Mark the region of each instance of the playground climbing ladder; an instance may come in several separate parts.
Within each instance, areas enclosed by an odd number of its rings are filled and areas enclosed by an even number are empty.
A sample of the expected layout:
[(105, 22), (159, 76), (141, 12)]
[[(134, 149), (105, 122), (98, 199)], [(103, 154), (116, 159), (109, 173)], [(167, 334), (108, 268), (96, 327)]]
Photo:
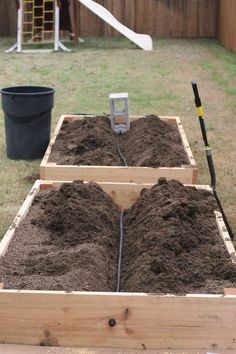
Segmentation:
[(22, 44), (35, 43), (41, 42), (42, 43), (46, 42), (46, 43), (54, 41), (54, 0), (37, 0), (39, 1), (31, 0), (23, 0), (22, 19)]
[(47, 44), (54, 43), (54, 50), (58, 51), (60, 47), (63, 51), (70, 51), (59, 41), (59, 22), (60, 0), (17, 0), (18, 13), (17, 36), (17, 43), (12, 46), (7, 52), (11, 52), (15, 50), (18, 52), (27, 51), (22, 49), (23, 45), (42, 44)]

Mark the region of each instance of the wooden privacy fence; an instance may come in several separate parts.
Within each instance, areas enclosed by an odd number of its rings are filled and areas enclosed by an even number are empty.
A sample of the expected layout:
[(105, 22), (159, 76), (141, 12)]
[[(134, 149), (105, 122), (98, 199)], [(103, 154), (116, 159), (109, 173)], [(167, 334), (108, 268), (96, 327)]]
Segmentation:
[[(216, 37), (216, 9), (217, 0), (95, 0), (106, 8), (121, 22), (135, 31), (161, 37)], [(116, 31), (106, 24), (82, 5), (78, 5), (79, 15), (78, 28), (81, 36), (115, 36), (119, 35)], [(16, 35), (16, 13), (14, 1), (10, 0), (0, 0), (0, 36), (12, 35)]]
[[(236, 0), (95, 0), (100, 4), (107, 8), (120, 21), (135, 31), (161, 37), (206, 37), (213, 38), (218, 37), (222, 44), (227, 48), (236, 53), (236, 23), (235, 19), (236, 13)], [(78, 29), (81, 36), (116, 36), (120, 34), (101, 20), (82, 5), (78, 5)], [(16, 13), (15, 2), (12, 0), (0, 0), (0, 36), (16, 36)]]
[(15, 2), (11, 0), (0, 0), (0, 36), (6, 36), (15, 35), (16, 33), (16, 9)]
[[(98, 0), (96, 1), (105, 7), (121, 22), (133, 30), (140, 33), (144, 33), (155, 36), (166, 37), (215, 37), (216, 33), (216, 0)], [(81, 35), (88, 36), (101, 36), (106, 35), (110, 36), (119, 35), (118, 33), (95, 16), (80, 4), (79, 19), (80, 26), (79, 30)]]
[(221, 43), (227, 48), (236, 53), (236, 1), (234, 0), (219, 0), (218, 17), (218, 22), (217, 31), (218, 37)]

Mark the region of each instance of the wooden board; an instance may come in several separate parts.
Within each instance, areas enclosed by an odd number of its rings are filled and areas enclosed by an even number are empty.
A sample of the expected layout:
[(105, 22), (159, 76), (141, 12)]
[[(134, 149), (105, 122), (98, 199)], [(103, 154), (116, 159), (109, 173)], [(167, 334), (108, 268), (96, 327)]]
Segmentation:
[[(225, 295), (203, 295), (197, 294), (181, 296), (134, 293), (106, 293), (84, 292), (45, 291), (0, 289), (0, 343), (11, 343), (50, 346), (64, 346), (147, 349), (166, 350), (168, 354), (176, 350), (194, 349), (205, 350), (212, 353), (219, 353), (222, 348), (225, 354), (228, 350), (236, 350), (235, 326), (234, 325), (236, 313), (236, 296), (233, 289), (225, 289)], [(33, 201), (38, 192), (50, 188), (57, 188), (63, 182), (55, 181), (36, 181), (0, 246), (0, 257), (4, 255), (17, 227), (26, 216)], [(143, 187), (150, 188), (153, 184), (140, 184), (110, 183), (102, 182), (101, 186), (118, 204), (125, 208), (132, 204), (138, 198)], [(227, 236), (221, 215), (217, 214), (219, 221), (218, 227), (222, 229), (226, 238)], [(117, 323), (112, 328), (109, 324), (109, 319), (114, 319)], [(198, 188), (210, 190), (210, 186), (195, 186)]]
[(219, 232), (222, 239), (230, 255), (232, 263), (235, 264), (236, 264), (236, 254), (234, 246), (229, 235), (226, 227), (221, 213), (216, 211), (215, 210), (216, 221)]
[[(221, 349), (236, 349), (235, 332), (236, 296), (179, 296), (165, 296), (123, 293), (99, 293), (32, 291), (0, 290), (0, 321), (1, 325), (0, 342), (11, 343), (56, 346), (94, 346), (124, 348), (149, 349), (172, 349), (185, 348), (192, 349), (197, 348), (215, 352)], [(117, 324), (113, 327), (109, 326), (109, 319), (115, 319)]]
[[(124, 349), (104, 348), (92, 347), (94, 348), (71, 347), (48, 347), (24, 345), (0, 344), (0, 353), (9, 354), (210, 354), (203, 350), (196, 349), (194, 350), (182, 350), (184, 349), (176, 350), (147, 350), (146, 349), (144, 353), (143, 350), (131, 349)], [(226, 354), (235, 354), (234, 351), (229, 350)], [(221, 353), (218, 352), (217, 354), (224, 354), (221, 350)]]
[(219, 0), (218, 3), (218, 18), (217, 24), (218, 38), (223, 45), (234, 53), (236, 53), (236, 25), (235, 18), (236, 8), (236, 4), (235, 0)]
[(7, 250), (8, 247), (11, 240), (14, 235), (16, 229), (23, 220), (28, 213), (28, 212), (33, 201), (35, 197), (38, 193), (40, 189), (40, 182), (38, 179), (34, 184), (21, 207), (18, 212), (13, 222), (7, 231), (0, 244), (0, 257), (4, 255)]
[[(84, 118), (83, 116), (68, 116), (63, 115), (60, 119), (57, 125), (47, 150), (40, 165), (40, 175), (41, 179), (54, 180), (73, 180), (80, 179), (88, 181), (105, 182), (124, 182), (147, 183), (156, 183), (160, 177), (165, 177), (168, 179), (176, 179), (183, 183), (195, 183), (197, 176), (197, 167), (181, 122), (178, 117), (159, 117), (163, 120), (177, 125), (184, 149), (186, 153), (189, 163), (188, 165), (179, 167), (162, 167), (158, 168), (144, 167), (103, 166), (58, 165), (54, 162), (49, 162), (52, 147), (60, 131), (62, 125), (64, 121), (69, 121), (80, 120)], [(131, 118), (131, 121), (142, 118), (136, 116)]]

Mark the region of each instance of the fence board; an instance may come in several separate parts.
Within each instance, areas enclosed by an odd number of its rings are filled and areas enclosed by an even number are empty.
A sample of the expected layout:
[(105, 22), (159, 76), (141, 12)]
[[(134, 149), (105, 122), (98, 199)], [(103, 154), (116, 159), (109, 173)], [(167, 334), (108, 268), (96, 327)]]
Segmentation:
[(124, 21), (124, 25), (128, 26), (130, 29), (134, 30), (135, 26), (135, 0), (126, 0), (125, 3), (125, 10)]
[[(216, 36), (217, 16), (217, 6), (212, 6), (211, 0), (199, 0), (199, 9), (198, 7), (199, 15), (199, 20), (198, 24), (199, 28), (198, 27), (199, 33), (199, 37), (203, 37), (205, 33), (209, 33), (209, 37), (213, 37)], [(209, 13), (212, 12), (212, 21), (208, 21)]]
[(218, 37), (221, 43), (228, 49), (236, 53), (236, 25), (235, 21), (236, 9), (236, 4), (235, 0), (219, 0), (218, 17)]
[(0, 0), (0, 36), (8, 36), (15, 35), (16, 31), (16, 16), (17, 12), (16, 10), (15, 3), (11, 0)]
[[(80, 36), (86, 36), (84, 37), (91, 36), (100, 36), (104, 35), (104, 28), (103, 21), (98, 17), (94, 14), (90, 12), (87, 8), (80, 4), (79, 9), (79, 24), (78, 22)], [(103, 1), (97, 1), (102, 5), (103, 5)]]
[[(116, 18), (129, 27), (137, 32), (163, 37), (215, 37), (216, 33), (216, 12), (217, 0), (95, 0), (113, 13)], [(79, 32), (81, 36), (117, 36), (118, 33), (88, 10), (81, 4), (78, 24), (79, 28)], [(12, 0), (0, 0), (0, 36), (3, 36), (16, 34), (16, 15), (15, 2)], [(231, 0), (225, 0), (221, 1), (226, 3)]]
[[(112, 37), (114, 35), (114, 31), (112, 27), (106, 23), (104, 22), (103, 21), (104, 29), (104, 35), (107, 36)], [(103, 2), (103, 6), (109, 11), (113, 14), (113, 0), (104, 0)]]

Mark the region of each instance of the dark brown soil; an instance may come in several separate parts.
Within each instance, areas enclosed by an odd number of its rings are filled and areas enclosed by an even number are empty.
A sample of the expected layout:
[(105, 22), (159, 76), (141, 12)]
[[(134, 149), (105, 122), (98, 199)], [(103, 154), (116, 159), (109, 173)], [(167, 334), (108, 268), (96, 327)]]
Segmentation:
[(131, 123), (131, 129), (121, 137), (121, 149), (126, 159), (129, 166), (161, 167), (174, 167), (188, 164), (187, 157), (183, 147), (179, 133), (176, 125), (165, 122), (154, 115), (151, 115), (146, 118), (139, 119)]
[(112, 200), (98, 185), (91, 183), (74, 182), (73, 184), (63, 184), (60, 189), (41, 192), (36, 198), (27, 217), (17, 231), (5, 257), (0, 260), (0, 278), (6, 288), (60, 290), (114, 291), (116, 286), (117, 255), (119, 232), (119, 210)]
[(50, 161), (56, 162), (57, 164), (64, 165), (105, 165), (109, 166), (122, 165), (122, 162), (117, 152), (116, 136), (111, 129), (109, 119), (105, 117), (86, 117), (81, 120), (77, 120), (73, 122), (64, 122), (54, 145), (53, 145), (50, 157)]
[(202, 190), (197, 190), (192, 187), (185, 187), (177, 181), (168, 182), (164, 179), (160, 179), (158, 184), (151, 188), (143, 190), (140, 198), (124, 215), (125, 234), (123, 268), (122, 289), (129, 292), (175, 293), (222, 293), (224, 287), (236, 287), (236, 266), (232, 264), (228, 253), (219, 235), (217, 228), (213, 211), (218, 209), (212, 193)]
[(115, 166), (122, 166), (123, 162), (118, 154), (117, 143), (120, 145), (120, 148), (129, 166), (164, 167), (174, 167), (189, 164), (186, 153), (185, 153), (178, 130), (176, 125), (160, 120), (157, 116), (151, 115), (132, 122), (130, 130), (126, 133), (119, 136), (112, 131), (110, 127), (110, 120), (106, 117), (86, 117), (81, 120), (68, 123), (64, 122), (54, 145), (50, 156), (50, 160), (58, 164), (71, 165), (92, 165)]
[[(119, 234), (119, 221), (120, 211), (111, 198), (95, 183), (84, 184), (78, 181), (73, 183), (65, 183), (58, 190), (54, 189), (42, 192), (36, 197), (29, 214), (17, 230), (6, 255), (0, 261), (0, 282), (4, 283), (5, 288), (57, 290), (115, 291)], [(121, 281), (122, 291), (131, 292), (168, 293), (180, 294), (187, 293), (222, 293), (224, 287), (236, 287), (236, 267), (232, 263), (218, 232), (213, 211), (218, 208), (211, 193), (191, 187), (185, 187), (177, 181), (168, 182), (162, 178), (156, 186), (142, 191), (140, 198), (133, 206), (124, 212), (124, 245), (122, 277)]]

